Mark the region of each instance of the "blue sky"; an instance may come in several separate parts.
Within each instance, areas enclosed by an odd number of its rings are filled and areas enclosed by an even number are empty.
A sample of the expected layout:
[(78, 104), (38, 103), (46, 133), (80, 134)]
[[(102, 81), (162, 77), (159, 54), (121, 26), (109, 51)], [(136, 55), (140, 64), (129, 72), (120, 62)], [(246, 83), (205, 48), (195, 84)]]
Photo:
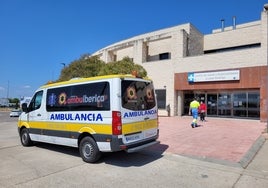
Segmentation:
[(50, 80), (57, 80), (63, 67), (62, 63), (68, 65), (73, 61), (80, 58), (80, 56), (87, 53), (91, 54), (100, 49), (116, 42), (141, 34), (186, 23), (192, 23), (202, 34), (210, 34), (213, 29), (221, 28), (221, 19), (225, 19), (225, 26), (232, 26), (232, 17), (236, 15), (236, 23), (239, 24), (260, 20), (261, 12), (264, 4), (268, 3), (268, 0), (190, 0), (186, 1), (172, 0), (95, 0), (0, 0), (0, 63), (1, 67), (0, 80), (0, 97), (19, 98), (23, 96), (32, 96), (36, 89)]

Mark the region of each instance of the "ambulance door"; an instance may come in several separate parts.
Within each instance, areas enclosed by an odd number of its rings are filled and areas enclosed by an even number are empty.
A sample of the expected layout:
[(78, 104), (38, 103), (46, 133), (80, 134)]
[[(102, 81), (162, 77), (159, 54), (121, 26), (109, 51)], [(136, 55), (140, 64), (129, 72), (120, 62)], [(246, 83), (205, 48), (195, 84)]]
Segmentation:
[(34, 133), (40, 134), (41, 130), (45, 127), (43, 127), (46, 120), (45, 106), (46, 105), (42, 102), (44, 97), (43, 95), (44, 91), (41, 90), (41, 91), (36, 92), (30, 103), (28, 107), (28, 115), (27, 113), (28, 119), (28, 123), (30, 127), (30, 132), (34, 130), (36, 132)]
[(157, 136), (158, 132), (157, 113), (157, 105), (154, 92), (153, 85), (150, 81), (134, 80), (126, 80), (126, 79), (122, 81), (121, 95), (122, 97), (122, 119), (123, 127), (122, 125), (123, 141), (124, 144), (129, 144), (136, 143), (142, 141), (151, 139)]

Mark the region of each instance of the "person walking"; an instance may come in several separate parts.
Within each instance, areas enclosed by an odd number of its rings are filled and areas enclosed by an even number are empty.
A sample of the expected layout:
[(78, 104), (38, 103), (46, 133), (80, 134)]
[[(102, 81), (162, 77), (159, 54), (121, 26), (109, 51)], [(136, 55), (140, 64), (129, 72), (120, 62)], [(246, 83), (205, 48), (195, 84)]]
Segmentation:
[(194, 100), (190, 103), (189, 111), (189, 115), (191, 115), (192, 113), (193, 120), (191, 124), (192, 128), (194, 128), (198, 126), (197, 123), (198, 115), (198, 111), (200, 104), (197, 100), (195, 96)]
[(201, 100), (199, 108), (200, 118), (201, 121), (205, 121), (205, 117), (207, 108), (205, 103), (202, 101)]

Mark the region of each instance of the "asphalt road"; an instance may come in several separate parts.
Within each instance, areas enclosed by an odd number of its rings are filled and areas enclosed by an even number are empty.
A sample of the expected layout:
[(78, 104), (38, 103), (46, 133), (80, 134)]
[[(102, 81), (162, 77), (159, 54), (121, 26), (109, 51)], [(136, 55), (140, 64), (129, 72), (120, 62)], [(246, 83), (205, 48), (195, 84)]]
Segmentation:
[(152, 151), (144, 151), (136, 153), (128, 154), (124, 152), (110, 153), (104, 155), (98, 163), (90, 164), (83, 162), (79, 155), (78, 149), (46, 144), (37, 144), (31, 147), (25, 147), (21, 146), (17, 129), (16, 118), (10, 118), (8, 112), (0, 112), (0, 187), (32, 187), (36, 188), (41, 187), (117, 187), (140, 187), (138, 188), (147, 187), (184, 187), (226, 188), (231, 187), (241, 188), (250, 187), (266, 188), (268, 184), (267, 177), (263, 177), (262, 174), (254, 170), (248, 170), (238, 166), (234, 167), (185, 157), (170, 153), (166, 154)]

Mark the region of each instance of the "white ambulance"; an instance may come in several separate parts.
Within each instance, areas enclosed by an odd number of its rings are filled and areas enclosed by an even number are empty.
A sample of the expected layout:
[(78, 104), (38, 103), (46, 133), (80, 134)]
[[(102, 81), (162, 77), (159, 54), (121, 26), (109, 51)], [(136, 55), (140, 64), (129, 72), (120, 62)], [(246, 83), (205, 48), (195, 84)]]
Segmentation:
[(34, 95), (29, 105), (25, 104), (22, 105), (23, 111), (18, 121), (18, 129), (22, 145), (27, 146), (31, 145), (35, 142), (43, 142), (74, 147), (78, 147), (82, 159), (86, 162), (92, 163), (97, 161), (101, 156), (102, 152), (113, 152), (123, 150), (127, 152), (135, 152), (155, 144), (159, 143), (158, 139), (159, 133), (158, 125), (157, 104), (152, 80), (139, 78), (131, 75), (110, 75), (88, 78), (83, 78), (73, 79), (69, 81), (45, 85), (39, 88)]

